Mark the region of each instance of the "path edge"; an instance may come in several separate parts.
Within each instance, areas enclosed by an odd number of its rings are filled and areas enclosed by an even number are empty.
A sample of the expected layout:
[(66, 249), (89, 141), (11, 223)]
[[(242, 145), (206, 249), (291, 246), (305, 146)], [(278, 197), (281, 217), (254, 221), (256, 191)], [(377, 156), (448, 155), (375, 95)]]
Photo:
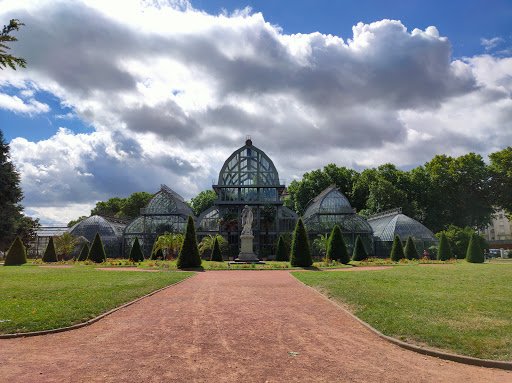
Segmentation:
[(301, 281), (290, 273), (291, 276), (297, 281), (306, 287), (310, 289), (335, 306), (340, 309), (369, 330), (381, 338), (402, 348), (421, 354), (470, 365), (489, 368), (494, 368), (506, 370), (512, 370), (512, 362), (498, 361), (477, 358), (450, 353), (435, 350), (407, 343), (392, 337), (385, 335), (366, 322), (356, 316), (336, 302), (330, 299), (330, 298), (314, 288)]
[(38, 336), (63, 332), (74, 330), (88, 326), (119, 310), (120, 310), (138, 302), (155, 294), (165, 290), (185, 281), (197, 274), (198, 273), (193, 273), (193, 274), (184, 279), (159, 289), (151, 292), (143, 296), (114, 308), (89, 320), (78, 324), (66, 327), (59, 328), (46, 330), (22, 333), (0, 334), (0, 339), (5, 339), (20, 338)]

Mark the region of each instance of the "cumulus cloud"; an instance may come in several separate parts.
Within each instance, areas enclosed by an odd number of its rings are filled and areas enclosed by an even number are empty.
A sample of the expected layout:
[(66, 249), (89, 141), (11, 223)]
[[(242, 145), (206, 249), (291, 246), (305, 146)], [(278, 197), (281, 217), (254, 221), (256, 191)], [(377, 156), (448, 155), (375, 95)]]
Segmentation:
[(492, 50), (493, 49), (505, 41), (500, 37), (495, 37), (490, 39), (482, 38), (481, 39), (481, 43), (484, 47), (486, 51)]
[[(155, 191), (164, 182), (188, 199), (209, 186), (225, 160), (251, 133), (254, 144), (268, 153), (287, 182), (305, 172), (331, 163), (358, 168), (392, 162), (399, 166), (417, 166), (439, 153), (458, 155), (474, 150), (484, 154), (498, 149), (511, 138), (512, 59), (487, 55), (459, 60), (451, 59), (451, 43), (434, 26), (410, 31), (400, 21), (388, 20), (356, 24), (349, 39), (316, 33), (288, 35), (248, 8), (231, 14), (211, 15), (193, 8), (187, 1), (150, 2), (124, 1), (119, 3), (89, 0), (80, 2), (52, 1), (26, 2), (6, 1), (1, 13), (4, 19), (17, 17), (27, 25), (19, 31), (18, 52), (31, 65), (1, 83), (20, 89), (22, 97), (0, 95), (0, 107), (24, 113), (48, 112), (31, 89), (43, 90), (57, 96), (73, 113), (54, 117), (61, 122), (74, 117), (95, 128), (92, 134), (76, 134), (63, 128), (47, 141), (34, 142), (20, 136), (11, 143), (12, 156), (21, 172), (26, 205), (41, 212), (75, 203), (83, 206), (117, 195), (125, 196), (138, 190)], [(482, 39), (482, 43), (490, 49), (502, 41)]]

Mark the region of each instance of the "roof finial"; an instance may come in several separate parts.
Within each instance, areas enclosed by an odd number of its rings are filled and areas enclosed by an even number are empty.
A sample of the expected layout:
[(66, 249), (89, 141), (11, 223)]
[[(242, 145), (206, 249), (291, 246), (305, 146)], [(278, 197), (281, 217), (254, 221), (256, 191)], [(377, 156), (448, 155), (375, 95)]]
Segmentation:
[(247, 146), (251, 146), (252, 144), (251, 135), (246, 135), (246, 144)]

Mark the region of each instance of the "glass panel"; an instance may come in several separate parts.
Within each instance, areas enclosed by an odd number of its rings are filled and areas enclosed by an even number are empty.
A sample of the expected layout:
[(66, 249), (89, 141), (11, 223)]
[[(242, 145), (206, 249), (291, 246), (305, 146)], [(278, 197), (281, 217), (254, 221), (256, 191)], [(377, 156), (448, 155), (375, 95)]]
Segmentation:
[(238, 200), (238, 189), (234, 188), (222, 188), (221, 191), (220, 195), (221, 201), (234, 201)]
[(274, 188), (263, 188), (262, 191), (261, 200), (265, 202), (272, 201), (277, 201), (277, 190)]

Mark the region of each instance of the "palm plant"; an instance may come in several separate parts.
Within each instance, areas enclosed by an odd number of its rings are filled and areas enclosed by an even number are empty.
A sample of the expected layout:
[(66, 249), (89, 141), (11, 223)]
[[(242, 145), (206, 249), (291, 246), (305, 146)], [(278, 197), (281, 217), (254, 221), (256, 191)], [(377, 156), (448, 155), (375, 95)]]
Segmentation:
[(237, 214), (232, 211), (228, 210), (223, 213), (223, 215), (221, 219), (220, 219), (219, 223), (223, 231), (227, 232), (228, 236), (228, 241), (229, 243), (230, 233), (238, 229), (238, 222)]
[(163, 235), (159, 236), (153, 247), (153, 253), (156, 254), (159, 250), (165, 251), (166, 254), (171, 256), (171, 258), (174, 258), (176, 254), (177, 254), (183, 243), (183, 235), (178, 233), (174, 234), (165, 232)]
[(321, 235), (323, 234), (319, 234), (317, 238), (313, 241), (313, 246), (317, 249), (318, 249), (321, 255), (325, 258), (326, 253), (329, 240), (329, 235), (327, 234)]
[(217, 239), (219, 246), (223, 247), (227, 245), (227, 242), (225, 238), (224, 238), (219, 234), (213, 235), (209, 234), (203, 238), (199, 244), (199, 250), (202, 255), (205, 251), (209, 251), (211, 255), (214, 249), (215, 241)]
[(75, 247), (78, 243), (78, 237), (73, 237), (69, 232), (65, 232), (61, 235), (55, 237), (55, 245), (59, 260), (68, 259), (69, 256), (73, 251)]

